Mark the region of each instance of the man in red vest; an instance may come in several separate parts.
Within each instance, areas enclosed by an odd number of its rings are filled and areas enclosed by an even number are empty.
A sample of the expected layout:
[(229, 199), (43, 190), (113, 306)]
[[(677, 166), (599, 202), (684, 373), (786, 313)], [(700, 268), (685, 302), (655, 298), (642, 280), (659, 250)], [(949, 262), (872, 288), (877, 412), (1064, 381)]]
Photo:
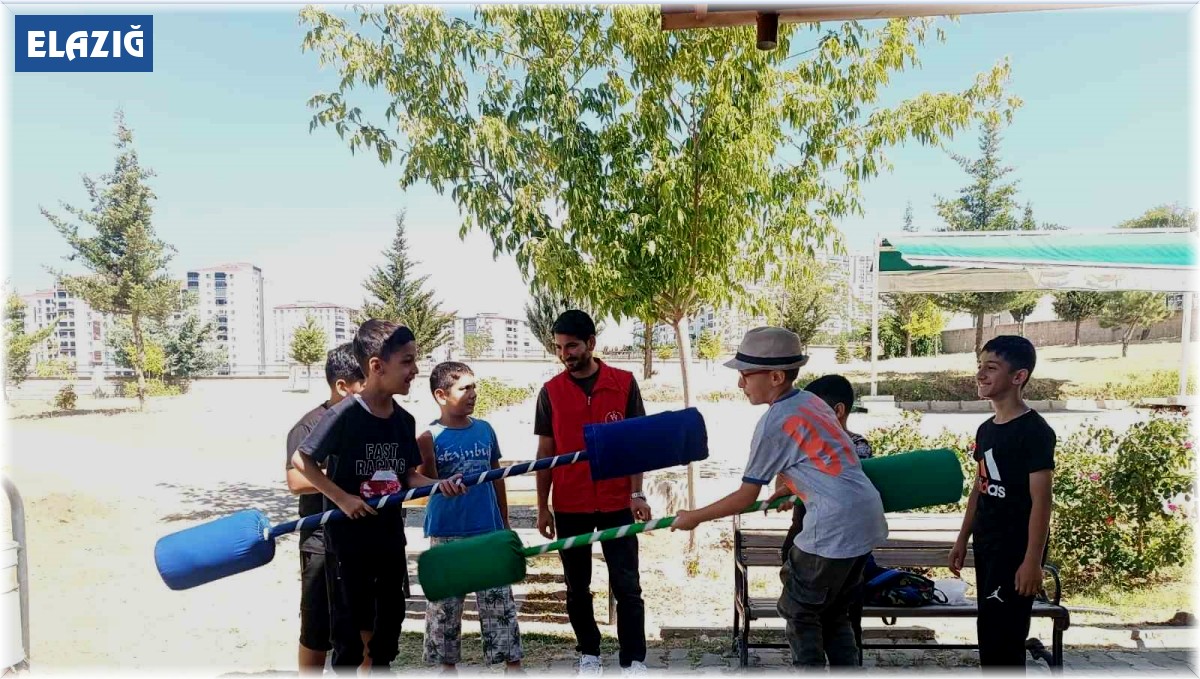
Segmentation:
[[(538, 398), (534, 432), (539, 436), (538, 459), (585, 449), (584, 426), (646, 415), (640, 392), (632, 374), (612, 367), (593, 357), (596, 335), (594, 322), (584, 311), (570, 310), (560, 315), (552, 328), (557, 356), (567, 369), (544, 384)], [(651, 519), (651, 512), (642, 490), (642, 474), (593, 483), (587, 461), (537, 472), (538, 530), (548, 539), (573, 536)], [(619, 661), (624, 674), (644, 674), (646, 653), (644, 605), (641, 595), (636, 535), (601, 543), (616, 603)], [(594, 617), (591, 590), (591, 545), (559, 551), (567, 589), (567, 613), (577, 640), (580, 675), (601, 673), (600, 649), (601, 636)]]

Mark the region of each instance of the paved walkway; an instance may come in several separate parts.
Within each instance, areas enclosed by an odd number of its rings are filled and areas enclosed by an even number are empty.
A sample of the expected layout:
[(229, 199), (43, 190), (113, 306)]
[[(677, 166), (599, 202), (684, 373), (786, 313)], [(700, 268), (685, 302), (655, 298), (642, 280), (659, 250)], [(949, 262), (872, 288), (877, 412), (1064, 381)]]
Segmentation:
[[(1114, 675), (1121, 676), (1146, 673), (1196, 676), (1196, 664), (1192, 650), (1165, 648), (1130, 650), (1071, 649), (1067, 648), (1064, 675)], [(679, 648), (671, 650), (654, 649), (649, 652), (646, 662), (652, 674), (757, 674), (790, 672), (788, 651), (765, 650), (752, 653), (749, 668), (738, 669), (736, 658)], [(869, 650), (864, 655), (864, 665), (872, 674), (891, 673), (978, 674), (977, 655), (970, 651)], [(548, 672), (556, 675), (570, 673), (574, 670), (572, 663), (564, 660), (541, 666), (527, 664), (526, 669), (531, 674)], [(1028, 676), (1051, 675), (1046, 663), (1030, 661), (1026, 662)], [(604, 658), (606, 674), (619, 674), (615, 658)]]

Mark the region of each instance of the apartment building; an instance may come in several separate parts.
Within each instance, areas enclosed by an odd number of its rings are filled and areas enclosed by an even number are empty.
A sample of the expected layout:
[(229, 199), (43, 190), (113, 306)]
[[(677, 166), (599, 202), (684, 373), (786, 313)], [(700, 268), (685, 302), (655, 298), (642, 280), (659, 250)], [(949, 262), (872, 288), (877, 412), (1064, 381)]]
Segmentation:
[(263, 373), (266, 367), (266, 347), (265, 314), (263, 302), (263, 276), (260, 268), (249, 263), (232, 263), (187, 271), (185, 288), (197, 296), (199, 319), (204, 322), (214, 321), (216, 330), (214, 340), (227, 352), (230, 374), (256, 375)]
[(274, 350), (273, 361), (280, 363), (290, 363), (291, 346), (296, 329), (304, 326), (311, 316), (324, 331), (326, 339), (326, 351), (353, 339), (358, 326), (352, 320), (356, 312), (354, 309), (336, 304), (311, 301), (299, 301), (295, 303), (280, 305), (273, 308), (272, 321), (274, 341)]

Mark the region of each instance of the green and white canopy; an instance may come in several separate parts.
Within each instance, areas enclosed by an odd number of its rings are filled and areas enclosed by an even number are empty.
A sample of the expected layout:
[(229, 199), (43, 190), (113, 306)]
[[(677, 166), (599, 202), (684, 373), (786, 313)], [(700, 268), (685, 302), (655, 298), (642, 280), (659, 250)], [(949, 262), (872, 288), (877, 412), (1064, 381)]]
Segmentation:
[[(903, 293), (996, 292), (1034, 290), (1057, 291), (1066, 290), (1184, 292), (1183, 336), (1189, 338), (1193, 292), (1197, 289), (1197, 233), (1184, 230), (1158, 229), (1122, 229), (1101, 231), (1022, 231), (891, 235), (878, 238), (876, 257), (876, 291), (872, 322), (872, 342), (877, 345), (880, 294)], [(1183, 343), (1180, 374), (1180, 395), (1184, 394), (1187, 372), (1187, 342)], [(872, 396), (877, 393), (876, 362), (872, 351)]]
[(1031, 290), (1136, 290), (1174, 292), (1195, 290), (1196, 254), (1196, 234), (1187, 231), (1125, 229), (1105, 231), (1045, 231), (909, 234), (882, 238), (878, 250), (879, 292), (888, 293), (993, 292)]

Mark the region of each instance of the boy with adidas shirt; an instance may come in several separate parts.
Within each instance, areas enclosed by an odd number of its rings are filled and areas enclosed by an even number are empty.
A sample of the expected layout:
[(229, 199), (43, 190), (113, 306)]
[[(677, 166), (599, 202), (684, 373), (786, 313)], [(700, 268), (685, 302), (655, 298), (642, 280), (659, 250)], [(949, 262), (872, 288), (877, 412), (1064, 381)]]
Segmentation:
[(968, 535), (972, 538), (977, 583), (976, 587), (979, 610), (977, 624), (980, 664), (984, 667), (1002, 667), (1024, 671), (1025, 642), (1029, 631), (1033, 599), (1041, 587), (1051, 511), (1055, 432), (1038, 413), (1027, 406), (1021, 395), (1036, 364), (1036, 352), (1030, 341), (1018, 336), (996, 336), (985, 345), (978, 358), (977, 384), (978, 396), (991, 401), (995, 415), (979, 426), (973, 453), (978, 465), (977, 478), (969, 498), (962, 527), (949, 559), (950, 569), (957, 575), (964, 564)]
[(703, 522), (736, 514), (757, 499), (762, 487), (780, 475), (787, 488), (775, 494), (795, 493), (806, 505), (804, 529), (797, 535), (781, 575), (784, 585), (777, 607), (787, 623), (787, 637), (795, 666), (856, 666), (861, 663), (849, 615), (850, 604), (861, 583), (868, 554), (886, 539), (888, 530), (879, 493), (863, 472), (853, 445), (830, 406), (817, 395), (793, 387), (800, 368), (807, 362), (797, 335), (780, 327), (760, 327), (747, 332), (734, 359), (724, 364), (739, 371), (739, 385), (752, 405), (770, 405), (755, 429), (741, 486), (723, 499), (696, 510), (679, 512), (671, 530), (690, 530)]

